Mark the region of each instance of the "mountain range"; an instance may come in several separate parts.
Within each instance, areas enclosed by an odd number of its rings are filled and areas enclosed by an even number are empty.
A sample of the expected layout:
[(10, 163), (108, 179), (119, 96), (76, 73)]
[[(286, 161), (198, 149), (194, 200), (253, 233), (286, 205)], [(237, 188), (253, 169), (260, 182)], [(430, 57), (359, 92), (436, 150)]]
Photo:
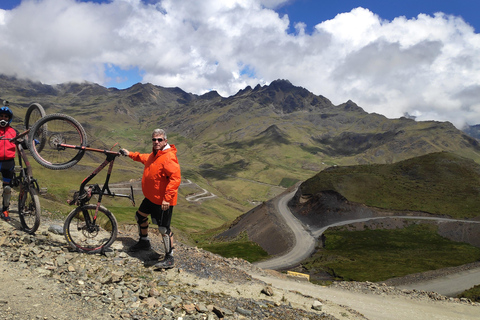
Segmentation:
[[(313, 211), (315, 197), (331, 198), (329, 204), (346, 211), (359, 205), (344, 200), (341, 179), (334, 179), (333, 192), (316, 193), (314, 187), (329, 176), (341, 173), (349, 186), (357, 176), (378, 183), (369, 185), (370, 190), (390, 183), (392, 176), (407, 183), (408, 188), (429, 186), (424, 174), (436, 177), (449, 176), (453, 171), (461, 173), (457, 187), (467, 180), (480, 176), (478, 165), (479, 155), (478, 142), (449, 123), (435, 122), (417, 122), (409, 118), (388, 119), (380, 115), (367, 113), (352, 101), (336, 106), (326, 98), (317, 96), (284, 80), (278, 80), (267, 86), (248, 87), (231, 97), (223, 98), (213, 91), (201, 96), (187, 93), (178, 88), (165, 88), (140, 83), (126, 90), (108, 89), (92, 83), (47, 85), (0, 75), (0, 98), (10, 101), (15, 114), (13, 125), (20, 128), (25, 111), (31, 102), (41, 103), (48, 113), (61, 112), (75, 117), (86, 128), (91, 146), (111, 148), (116, 142), (129, 149), (149, 151), (151, 129), (161, 127), (167, 129), (169, 141), (178, 147), (183, 177), (216, 194), (214, 200), (189, 203), (182, 196), (176, 209), (173, 224), (176, 230), (193, 232), (229, 224), (237, 217), (251, 230), (240, 214), (248, 210), (261, 219), (249, 224), (282, 224), (272, 213), (275, 209), (273, 198), (298, 181), (308, 180), (295, 198), (297, 215), (318, 223)], [(242, 268), (258, 272), (257, 268), (240, 259), (224, 259), (197, 248), (177, 244), (176, 259), (179, 268), (157, 273), (146, 268), (153, 252), (147, 252), (144, 259), (123, 252), (119, 255), (82, 255), (57, 249), (63, 239), (42, 222), (43, 231), (34, 236), (21, 236), (13, 223), (1, 223), (3, 260), (5, 288), (0, 309), (12, 317), (58, 317), (83, 314), (99, 318), (119, 316), (131, 318), (180, 315), (222, 317), (228, 315), (252, 318), (287, 318), (291, 316), (315, 319), (340, 318), (363, 319), (385, 315), (400, 318), (414, 314), (422, 319), (462, 315), (473, 320), (478, 312), (471, 301), (443, 297), (433, 292), (401, 290), (379, 284), (349, 281), (336, 286), (314, 286), (301, 280), (290, 281), (281, 273), (262, 271), (260, 281)], [(61, 174), (36, 166), (34, 172), (41, 185), (49, 188), (47, 196), (42, 198), (42, 209), (50, 199), (58, 198), (54, 183), (66, 188), (100, 159), (86, 157), (76, 167), (64, 171), (65, 179), (58, 178)], [(142, 174), (137, 168), (120, 158), (112, 178), (124, 181)], [(282, 230), (275, 233), (272, 227), (262, 238), (270, 238), (269, 254), (279, 254), (279, 245), (289, 246), (289, 239)], [(115, 243), (122, 246), (136, 237), (136, 227), (122, 229), (122, 240)], [(445, 196), (450, 189), (437, 179), (434, 183), (440, 185), (429, 195)], [(353, 166), (356, 177), (338, 167), (357, 164), (379, 164), (372, 166)], [(32, 297), (41, 303), (31, 305), (10, 297)], [(312, 301), (317, 299), (323, 302), (322, 312), (312, 311)], [(196, 191), (183, 185), (180, 190), (183, 196)], [(161, 251), (160, 237), (151, 237), (156, 249)], [(356, 190), (364, 189), (364, 180), (356, 178)], [(84, 309), (86, 299), (93, 308)], [(479, 192), (475, 185), (470, 192)], [(437, 193), (443, 185), (444, 194)], [(129, 208), (132, 221), (134, 209)]]
[[(19, 125), (30, 102), (38, 102), (50, 113), (65, 113), (80, 121), (87, 131), (90, 146), (108, 148), (116, 143), (130, 150), (149, 152), (151, 147), (150, 134), (154, 128), (161, 127), (167, 130), (169, 142), (176, 145), (183, 178), (192, 180), (221, 199), (217, 204), (205, 202), (201, 204), (185, 203), (184, 211), (216, 216), (205, 223), (209, 227), (219, 227), (261, 203), (274, 197), (297, 182), (306, 180), (327, 167), (362, 164), (387, 164), (435, 152), (446, 151), (480, 162), (480, 146), (477, 139), (456, 128), (450, 122), (416, 121), (408, 117), (390, 119), (378, 114), (366, 112), (352, 100), (335, 106), (327, 97), (314, 94), (285, 80), (277, 80), (266, 86), (247, 87), (230, 97), (222, 97), (215, 90), (202, 95), (188, 93), (179, 88), (166, 88), (149, 84), (138, 84), (126, 89), (107, 88), (91, 83), (69, 83), (50, 85), (1, 75), (0, 80), (0, 98), (10, 101), (15, 115), (14, 125)], [(186, 221), (180, 228), (196, 231), (202, 228), (200, 222)]]

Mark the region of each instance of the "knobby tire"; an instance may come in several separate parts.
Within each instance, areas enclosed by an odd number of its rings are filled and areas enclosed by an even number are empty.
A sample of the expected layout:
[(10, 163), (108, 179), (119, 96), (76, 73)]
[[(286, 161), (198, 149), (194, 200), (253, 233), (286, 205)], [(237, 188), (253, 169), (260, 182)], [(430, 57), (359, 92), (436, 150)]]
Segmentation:
[[(28, 108), (25, 117), (24, 121), (25, 129), (28, 130), (32, 128), (35, 123), (43, 117), (45, 117), (46, 113), (43, 107), (38, 103), (32, 103)], [(33, 139), (35, 139), (37, 144), (37, 149), (39, 153), (44, 147), (46, 142), (46, 137), (47, 125), (43, 125), (37, 132)]]
[(18, 211), (20, 219), (21, 224), (24, 231), (30, 234), (34, 234), (37, 230), (40, 224), (41, 207), (39, 198), (36, 188), (30, 187), (27, 189), (22, 187), (19, 194), (18, 205)]
[[(81, 124), (72, 117), (62, 114), (53, 114), (43, 117), (34, 124), (31, 130), (31, 134), (28, 135), (28, 145), (33, 158), (40, 164), (45, 167), (54, 170), (61, 170), (69, 168), (75, 165), (85, 154), (85, 150), (80, 148), (87, 146), (87, 136), (85, 131)], [(41, 145), (35, 143), (34, 137), (41, 133), (46, 127), (46, 142), (44, 148), (38, 147)], [(66, 148), (58, 147), (60, 143), (75, 146), (77, 148)]]
[(65, 237), (67, 242), (75, 251), (89, 253), (104, 253), (113, 243), (116, 239), (118, 231), (118, 225), (115, 217), (108, 209), (103, 206), (99, 206), (96, 220), (93, 227), (88, 228), (85, 219), (85, 215), (89, 216), (92, 222), (95, 216), (96, 204), (88, 204), (76, 208), (70, 212), (65, 221), (63, 229)]

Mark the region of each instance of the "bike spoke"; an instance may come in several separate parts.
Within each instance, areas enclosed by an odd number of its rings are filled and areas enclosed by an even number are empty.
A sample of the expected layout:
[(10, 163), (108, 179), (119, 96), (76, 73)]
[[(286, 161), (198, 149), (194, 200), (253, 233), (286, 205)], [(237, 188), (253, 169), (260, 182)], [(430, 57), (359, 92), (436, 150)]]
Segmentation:
[(45, 126), (47, 128), (45, 136), (46, 143), (42, 150), (37, 149), (37, 145), (29, 137), (29, 145), (31, 149), (33, 157), (41, 164), (51, 169), (65, 169), (70, 167), (77, 163), (83, 155), (85, 151), (78, 148), (73, 148), (65, 147), (64, 145), (83, 147), (86, 145), (86, 135), (84, 130), (78, 122), (72, 118), (64, 115), (54, 114), (42, 118), (32, 129), (33, 133), (33, 137), (40, 133), (37, 131), (43, 131)]
[(37, 230), (40, 224), (40, 202), (37, 194), (34, 188), (27, 189), (21, 190), (19, 198), (19, 215), (22, 226), (25, 231), (32, 234)]
[(97, 208), (93, 205), (87, 205), (76, 209), (68, 216), (64, 227), (67, 240), (76, 250), (87, 252), (100, 252), (105, 250), (115, 240), (117, 231), (117, 225), (113, 216), (108, 210), (101, 208), (96, 214), (95, 209)]

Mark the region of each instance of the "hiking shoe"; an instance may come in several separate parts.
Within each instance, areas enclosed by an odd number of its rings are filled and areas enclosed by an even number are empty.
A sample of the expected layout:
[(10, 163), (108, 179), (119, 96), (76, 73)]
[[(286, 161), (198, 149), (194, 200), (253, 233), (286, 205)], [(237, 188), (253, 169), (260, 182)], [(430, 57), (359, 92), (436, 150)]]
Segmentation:
[(136, 252), (145, 250), (149, 250), (151, 247), (150, 241), (148, 240), (144, 240), (140, 239), (137, 243), (129, 248), (129, 251), (132, 252)]
[(10, 219), (8, 210), (4, 210), (0, 215), (1, 218), (6, 221), (10, 221), (12, 219)]
[(167, 254), (163, 260), (158, 262), (153, 266), (157, 269), (169, 269), (174, 267), (174, 258), (172, 255), (168, 254)]

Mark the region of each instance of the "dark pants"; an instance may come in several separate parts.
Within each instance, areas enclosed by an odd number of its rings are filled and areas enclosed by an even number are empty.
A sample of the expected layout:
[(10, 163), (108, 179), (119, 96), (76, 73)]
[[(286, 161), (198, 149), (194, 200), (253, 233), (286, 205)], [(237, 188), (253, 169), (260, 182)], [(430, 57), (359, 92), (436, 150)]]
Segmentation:
[(144, 198), (138, 210), (143, 213), (151, 215), (152, 222), (160, 227), (165, 227), (167, 230), (167, 234), (171, 233), (170, 227), (173, 210), (173, 206), (171, 206), (166, 210), (162, 210), (160, 205), (155, 204), (146, 198)]

